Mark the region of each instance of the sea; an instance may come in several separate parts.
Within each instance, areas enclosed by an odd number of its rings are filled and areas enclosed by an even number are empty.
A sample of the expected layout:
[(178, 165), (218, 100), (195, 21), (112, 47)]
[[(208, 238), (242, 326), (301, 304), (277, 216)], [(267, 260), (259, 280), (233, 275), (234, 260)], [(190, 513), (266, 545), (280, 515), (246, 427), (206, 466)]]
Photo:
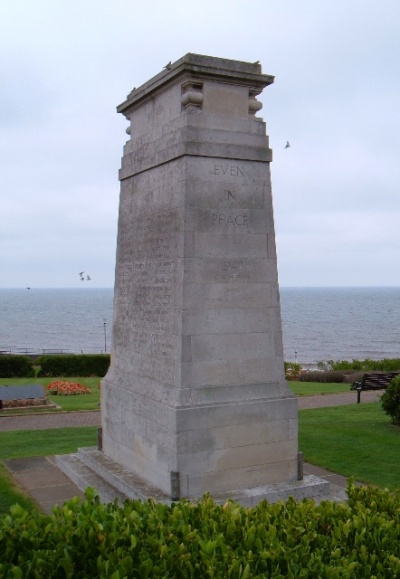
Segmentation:
[[(400, 288), (393, 287), (379, 288), (288, 288), (280, 287), (284, 356), (286, 361), (299, 363), (310, 368), (328, 360), (377, 359), (400, 357)], [(23, 353), (102, 353), (111, 351), (112, 334), (113, 288), (99, 289), (33, 289), (0, 289), (0, 352)]]

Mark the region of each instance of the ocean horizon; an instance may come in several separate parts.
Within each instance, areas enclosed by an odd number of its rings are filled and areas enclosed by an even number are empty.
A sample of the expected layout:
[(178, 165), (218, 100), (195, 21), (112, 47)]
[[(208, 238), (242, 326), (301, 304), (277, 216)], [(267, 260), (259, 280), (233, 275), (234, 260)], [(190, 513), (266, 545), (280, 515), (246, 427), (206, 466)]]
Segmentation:
[[(367, 358), (376, 359), (400, 357), (400, 287), (395, 286), (379, 287), (296, 287), (280, 286), (284, 356), (286, 361), (297, 362), (310, 367), (321, 361), (363, 359)], [(23, 352), (58, 351), (80, 353), (98, 353), (111, 351), (112, 330), (113, 288), (6, 288), (0, 289), (0, 352)]]

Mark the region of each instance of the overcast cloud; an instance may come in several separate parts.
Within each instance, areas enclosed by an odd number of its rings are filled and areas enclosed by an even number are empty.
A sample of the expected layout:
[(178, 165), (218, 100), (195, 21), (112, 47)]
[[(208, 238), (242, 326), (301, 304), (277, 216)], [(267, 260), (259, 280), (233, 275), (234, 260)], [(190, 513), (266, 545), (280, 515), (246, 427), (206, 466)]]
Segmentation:
[[(275, 84), (266, 88), (260, 99), (274, 157), (272, 176), (280, 284), (284, 286), (400, 286), (400, 268), (396, 267), (400, 250), (400, 114), (399, 0), (230, 0), (204, 0), (200, 2), (116, 0), (0, 0), (0, 287), (82, 287), (78, 272), (83, 270), (91, 275), (91, 287), (113, 287), (119, 190), (118, 173), (127, 123), (115, 110), (134, 86), (138, 86), (159, 72), (165, 64), (191, 52), (261, 63), (264, 73), (275, 75)], [(288, 139), (291, 149), (283, 149)]]

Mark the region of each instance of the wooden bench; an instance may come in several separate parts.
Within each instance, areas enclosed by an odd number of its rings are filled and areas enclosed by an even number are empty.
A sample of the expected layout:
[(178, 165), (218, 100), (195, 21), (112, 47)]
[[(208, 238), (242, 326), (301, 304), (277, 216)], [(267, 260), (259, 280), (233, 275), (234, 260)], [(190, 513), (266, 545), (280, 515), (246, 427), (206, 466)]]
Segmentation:
[(0, 386), (0, 409), (4, 409), (4, 402), (16, 401), (17, 400), (46, 399), (46, 393), (44, 387), (40, 385), (36, 384), (32, 384), (28, 385), (24, 385), (18, 386), (14, 385), (10, 386)]
[(357, 403), (360, 403), (361, 391), (377, 390), (385, 390), (395, 376), (399, 375), (399, 372), (391, 372), (387, 373), (381, 372), (376, 372), (374, 373), (365, 373), (360, 381), (355, 381), (351, 386), (350, 390), (357, 391)]

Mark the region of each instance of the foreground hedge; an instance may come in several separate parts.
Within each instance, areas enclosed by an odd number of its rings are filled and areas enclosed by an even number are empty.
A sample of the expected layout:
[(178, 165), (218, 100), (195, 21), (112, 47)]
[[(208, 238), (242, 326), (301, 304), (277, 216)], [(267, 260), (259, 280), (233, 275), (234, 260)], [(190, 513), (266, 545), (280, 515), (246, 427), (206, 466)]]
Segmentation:
[(0, 377), (3, 378), (26, 377), (31, 377), (35, 375), (32, 359), (27, 356), (17, 355), (0, 355)]
[(41, 366), (37, 376), (44, 377), (59, 377), (66, 376), (70, 377), (77, 376), (81, 377), (94, 376), (104, 377), (107, 372), (110, 362), (110, 354), (86, 355), (62, 355), (44, 355), (37, 358), (36, 364)]
[(311, 499), (296, 503), (293, 499), (273, 505), (264, 502), (249, 510), (229, 501), (218, 507), (207, 495), (197, 505), (184, 501), (168, 506), (153, 502), (126, 501), (121, 508), (115, 502), (107, 505), (100, 504), (91, 489), (87, 490), (85, 503), (75, 498), (54, 509), (52, 516), (31, 514), (18, 506), (10, 508), (11, 513), (0, 520), (0, 577), (20, 578), (86, 578), (97, 577), (117, 579), (128, 578), (228, 578), (239, 579), (268, 577), (281, 578), (384, 578), (400, 576), (399, 546), (400, 542), (400, 494), (349, 485), (349, 505), (325, 502), (316, 507)]

